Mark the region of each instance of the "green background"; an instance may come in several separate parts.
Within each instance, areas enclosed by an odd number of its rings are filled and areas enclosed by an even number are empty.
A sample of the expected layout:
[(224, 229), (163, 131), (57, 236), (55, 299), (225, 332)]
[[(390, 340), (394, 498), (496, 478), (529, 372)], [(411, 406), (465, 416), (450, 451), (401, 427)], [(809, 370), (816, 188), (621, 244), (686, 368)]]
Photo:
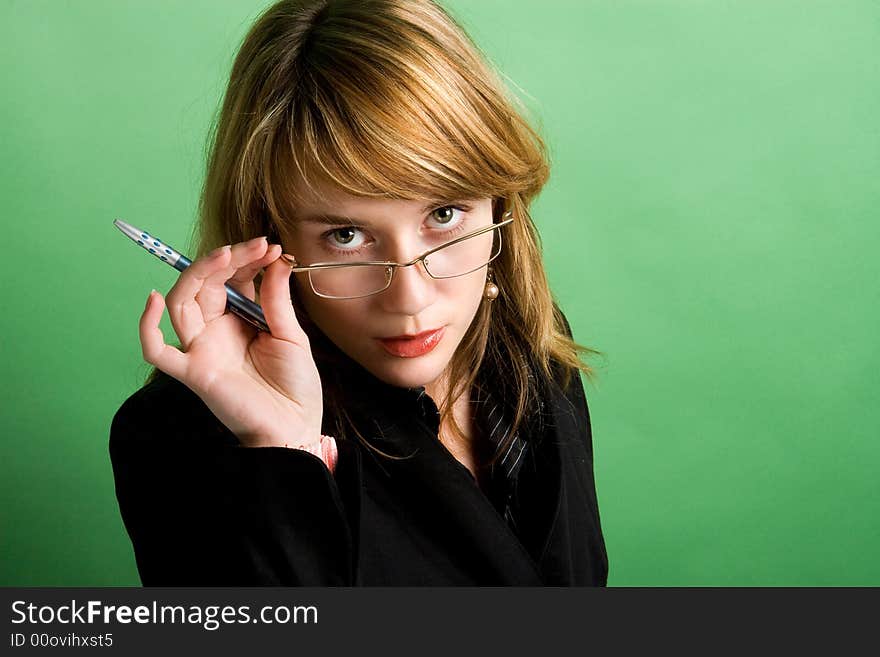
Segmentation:
[[(535, 206), (552, 286), (580, 342), (603, 351), (597, 384), (586, 386), (593, 420), (597, 484), (613, 585), (880, 585), (878, 342), (880, 216), (880, 5), (874, 1), (543, 1), (458, 0), (446, 2), (522, 97), (550, 145), (553, 178)], [(237, 45), (264, 1), (1, 1), (0, 8), (3, 252), (2, 458), (0, 462), (0, 585), (82, 586), (139, 584), (133, 555), (116, 506), (107, 446), (110, 418), (146, 374), (136, 325), (150, 288), (168, 291), (177, 275), (129, 243), (110, 223), (121, 216), (186, 252), (203, 172), (204, 142)]]

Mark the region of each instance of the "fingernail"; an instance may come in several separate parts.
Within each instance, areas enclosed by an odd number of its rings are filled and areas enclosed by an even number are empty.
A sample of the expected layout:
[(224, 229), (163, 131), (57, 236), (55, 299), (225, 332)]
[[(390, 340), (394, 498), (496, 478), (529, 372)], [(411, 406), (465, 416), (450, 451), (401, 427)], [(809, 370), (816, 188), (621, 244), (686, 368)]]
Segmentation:
[(250, 245), (255, 245), (259, 243), (260, 241), (264, 241), (267, 239), (266, 236), (259, 236), (248, 241), (247, 244)]

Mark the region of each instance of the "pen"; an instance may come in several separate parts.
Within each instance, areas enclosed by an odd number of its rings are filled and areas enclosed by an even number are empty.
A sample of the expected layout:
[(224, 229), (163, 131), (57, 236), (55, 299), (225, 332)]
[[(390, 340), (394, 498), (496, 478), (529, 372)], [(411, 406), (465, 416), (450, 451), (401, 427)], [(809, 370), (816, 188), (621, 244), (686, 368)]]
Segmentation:
[[(117, 218), (113, 223), (123, 233), (150, 253), (178, 270), (183, 271), (192, 264), (191, 260), (157, 238)], [(226, 308), (246, 321), (258, 330), (270, 333), (262, 308), (256, 303), (241, 294), (226, 283), (227, 303)]]

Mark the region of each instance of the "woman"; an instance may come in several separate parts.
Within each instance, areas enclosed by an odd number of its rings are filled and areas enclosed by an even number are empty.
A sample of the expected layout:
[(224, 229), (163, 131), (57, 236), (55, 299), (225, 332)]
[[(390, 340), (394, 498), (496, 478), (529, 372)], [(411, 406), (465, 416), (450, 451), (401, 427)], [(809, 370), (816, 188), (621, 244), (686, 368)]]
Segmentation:
[[(157, 367), (144, 387), (126, 401), (112, 421), (110, 448), (119, 502), (144, 585), (604, 585), (608, 570), (594, 487), (589, 416), (578, 372), (591, 373), (580, 352), (548, 288), (529, 206), (549, 175), (543, 143), (515, 109), (496, 77), (461, 28), (431, 0), (285, 0), (269, 8), (250, 30), (235, 61), (212, 146), (201, 204), (198, 257), (166, 296), (151, 292), (139, 326), (145, 359)], [(226, 282), (261, 303), (272, 334), (257, 331), (224, 309)], [(166, 345), (158, 324), (166, 305), (181, 347)]]

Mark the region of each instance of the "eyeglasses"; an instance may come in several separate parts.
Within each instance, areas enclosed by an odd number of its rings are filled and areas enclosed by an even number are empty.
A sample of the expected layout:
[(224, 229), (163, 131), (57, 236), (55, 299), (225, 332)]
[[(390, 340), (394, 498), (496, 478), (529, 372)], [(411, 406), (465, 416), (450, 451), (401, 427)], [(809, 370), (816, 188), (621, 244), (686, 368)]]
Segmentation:
[(290, 264), (292, 273), (307, 272), (311, 289), (317, 296), (330, 299), (349, 299), (365, 297), (380, 293), (390, 287), (396, 268), (410, 267), (421, 261), (427, 274), (435, 279), (453, 278), (471, 273), (487, 265), (501, 253), (501, 233), (498, 229), (512, 222), (512, 212), (508, 211), (502, 216), (502, 220), (429, 250), (407, 263), (400, 263), (387, 261), (343, 263), (316, 263), (302, 267), (292, 255), (285, 254), (281, 256)]

